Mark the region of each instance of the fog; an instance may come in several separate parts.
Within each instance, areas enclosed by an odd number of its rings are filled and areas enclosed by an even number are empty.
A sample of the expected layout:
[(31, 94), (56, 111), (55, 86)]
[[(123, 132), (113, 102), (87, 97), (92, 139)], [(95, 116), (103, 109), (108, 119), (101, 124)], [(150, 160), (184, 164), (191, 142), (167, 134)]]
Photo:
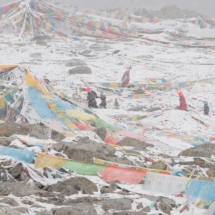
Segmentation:
[[(214, 16), (215, 2), (215, 0), (102, 0), (104, 1), (98, 0), (59, 0), (59, 2), (73, 4), (77, 6), (79, 6), (91, 9), (97, 9), (114, 8), (118, 7), (125, 8), (137, 8), (139, 7), (148, 9), (153, 10), (159, 10), (163, 7), (165, 6), (174, 4), (178, 6), (182, 9), (187, 9), (196, 11), (208, 16)], [(7, 3), (14, 2), (14, 0), (0, 0), (0, 5), (7, 4)]]

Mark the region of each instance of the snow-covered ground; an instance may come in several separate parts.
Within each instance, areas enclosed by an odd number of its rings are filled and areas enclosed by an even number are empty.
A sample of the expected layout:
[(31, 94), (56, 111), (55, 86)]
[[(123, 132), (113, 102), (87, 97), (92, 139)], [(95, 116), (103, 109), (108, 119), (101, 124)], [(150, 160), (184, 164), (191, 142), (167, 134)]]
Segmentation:
[[(214, 98), (215, 88), (213, 84), (206, 83), (200, 80), (215, 78), (215, 50), (207, 48), (186, 48), (178, 45), (179, 41), (175, 41), (168, 44), (164, 44), (143, 39), (111, 40), (107, 40), (85, 37), (68, 40), (57, 38), (48, 39), (43, 45), (39, 45), (32, 41), (28, 37), (19, 39), (12, 37), (0, 37), (0, 64), (19, 64), (28, 67), (35, 76), (42, 78), (46, 75), (55, 89), (72, 97), (73, 93), (79, 93), (83, 101), (86, 100), (86, 93), (78, 91), (80, 87), (90, 87), (98, 92), (102, 90), (106, 93), (108, 102), (106, 110), (94, 110), (97, 115), (114, 123), (117, 117), (124, 116), (119, 123), (126, 125), (128, 130), (140, 135), (144, 134), (144, 136), (159, 142), (156, 146), (157, 148), (148, 150), (149, 155), (155, 159), (159, 160), (159, 153), (164, 152), (168, 155), (172, 155), (177, 156), (181, 150), (193, 147), (192, 141), (181, 137), (185, 134), (194, 137), (201, 137), (205, 140), (214, 136), (215, 128), (215, 113)], [(153, 27), (166, 29), (164, 33), (158, 34), (150, 34), (144, 35), (144, 38), (162, 41), (170, 41), (170, 37), (166, 31), (173, 31), (180, 27), (189, 30), (187, 36), (198, 37), (198, 36), (211, 37), (215, 38), (214, 30), (205, 30), (194, 28), (193, 25), (186, 25), (182, 24), (179, 26), (178, 22), (170, 21)], [(153, 84), (159, 84), (167, 82), (175, 83), (194, 81), (197, 82), (186, 88), (181, 88), (187, 100), (189, 112), (174, 110), (179, 103), (177, 89), (165, 91), (144, 89), (144, 85)], [(103, 83), (116, 82), (120, 83), (124, 71), (130, 66), (132, 67), (130, 84), (142, 85), (141, 89), (145, 91), (145, 96), (138, 98), (129, 98), (129, 95), (133, 93), (134, 88), (126, 88), (119, 92), (117, 88), (105, 87)], [(170, 214), (175, 215), (181, 214), (186, 215), (202, 215), (207, 211), (204, 209), (199, 209), (185, 198), (165, 195), (175, 200), (178, 205), (191, 204), (188, 211), (179, 212), (182, 207), (176, 208)], [(83, 60), (92, 71), (92, 74), (70, 75), (68, 71), (72, 67), (67, 67), (65, 63), (71, 59), (78, 59)], [(121, 188), (134, 192), (134, 196), (125, 196), (134, 200), (132, 208), (136, 208), (136, 204), (142, 203), (144, 207), (152, 205), (152, 202), (145, 198), (141, 198), (140, 194), (148, 194), (146, 191), (140, 192), (139, 185), (121, 185)], [(97, 177), (85, 176), (99, 186), (103, 186), (108, 185)], [(208, 100), (210, 108), (210, 115), (206, 117), (203, 113), (203, 102)], [(108, 198), (116, 199), (126, 197), (117, 193), (109, 194)], [(116, 110), (114, 106), (114, 101), (116, 97), (119, 101), (120, 105), (120, 109)], [(145, 116), (136, 121), (127, 119), (136, 115)], [(42, 206), (47, 209), (55, 207), (50, 204), (43, 203)], [(95, 206), (98, 214), (106, 214), (101, 208)], [(137, 112), (128, 109), (137, 107), (142, 106), (144, 107)], [(148, 214), (159, 214), (159, 211), (155, 211), (152, 206), (151, 210)], [(79, 194), (67, 198), (85, 197), (86, 195)], [(157, 107), (159, 110), (151, 112), (146, 110)], [(100, 193), (95, 193), (92, 197), (100, 198)], [(138, 161), (133, 156), (128, 157), (132, 160)], [(34, 196), (30, 200), (38, 203)], [(19, 203), (20, 199), (10, 196)], [(33, 214), (40, 209), (31, 210)], [(178, 136), (171, 136), (170, 133), (178, 134)], [(188, 39), (187, 43), (194, 43)], [(120, 51), (115, 54), (112, 53), (117, 50)], [(122, 155), (118, 150), (118, 157)], [(210, 42), (205, 39), (205, 44)], [(81, 104), (86, 106), (86, 101)], [(16, 145), (21, 143), (13, 142)], [(138, 27), (144, 27), (139, 24)], [(144, 26), (150, 28), (150, 25)], [(175, 27), (171, 27), (174, 23)], [(156, 195), (160, 195), (159, 191)]]

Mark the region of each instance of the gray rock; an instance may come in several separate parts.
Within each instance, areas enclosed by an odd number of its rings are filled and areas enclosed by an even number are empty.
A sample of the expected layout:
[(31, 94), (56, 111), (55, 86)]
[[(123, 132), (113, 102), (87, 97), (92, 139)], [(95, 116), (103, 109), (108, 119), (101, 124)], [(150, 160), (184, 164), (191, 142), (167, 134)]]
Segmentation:
[(101, 128), (97, 128), (93, 130), (102, 140), (104, 140), (107, 134), (107, 129), (103, 127), (99, 127)]
[(1, 200), (0, 203), (7, 204), (13, 207), (16, 207), (20, 205), (13, 199), (9, 198), (5, 198)]
[(183, 151), (178, 155), (182, 156), (197, 157), (211, 157), (215, 152), (215, 145), (213, 144), (204, 144), (191, 148), (187, 149)]
[(53, 215), (53, 212), (51, 211), (40, 211), (42, 212), (37, 212), (37, 215)]
[(81, 203), (79, 204), (75, 204), (69, 207), (63, 207), (59, 209), (55, 209), (53, 212), (53, 215), (97, 215), (97, 213), (93, 206), (94, 205), (85, 204)]
[(155, 201), (154, 202), (158, 200), (159, 198), (159, 197), (151, 195), (143, 194), (145, 195), (141, 195), (141, 198), (145, 198), (151, 201)]
[(152, 107), (154, 108), (150, 108), (145, 111), (148, 112), (153, 112), (159, 110), (161, 110), (161, 108), (157, 107)]
[(28, 211), (28, 209), (23, 207), (18, 207), (20, 208), (17, 208), (15, 209), (23, 214), (26, 214)]
[(171, 210), (172, 210), (171, 206), (165, 203), (162, 199), (161, 197), (159, 200), (158, 198), (158, 200), (155, 204), (155, 208), (156, 210), (160, 210), (166, 214), (171, 215)]
[(77, 74), (92, 74), (92, 72), (90, 68), (86, 66), (82, 66), (78, 67), (71, 69), (68, 71), (70, 75)]
[(12, 194), (18, 197), (22, 197), (32, 195), (36, 195), (47, 196), (45, 195), (47, 192), (39, 190), (39, 189), (33, 186), (31, 186), (25, 183), (13, 182), (3, 182), (5, 183), (0, 183), (0, 195), (2, 196), (6, 196), (10, 194)]
[[(56, 192), (60, 192), (67, 196), (78, 193), (78, 191), (82, 191), (82, 193), (89, 194), (93, 194), (93, 193), (98, 191), (97, 186), (92, 182), (86, 178), (80, 177), (75, 177), (67, 180), (58, 182), (58, 183), (51, 186), (52, 191)], [(70, 191), (67, 191), (68, 190)]]
[[(45, 131), (48, 128), (44, 125), (40, 124), (29, 125), (31, 124), (25, 124), (7, 123), (3, 123), (1, 124), (0, 125), (0, 136), (10, 137), (10, 136), (14, 134), (25, 135), (30, 135), (31, 137), (35, 137), (39, 139), (47, 139), (49, 138)], [(52, 134), (51, 138), (54, 140), (58, 141), (64, 139), (64, 137), (61, 133), (52, 130)]]
[(153, 169), (166, 170), (167, 165), (162, 161), (155, 161), (157, 162), (153, 162), (150, 168)]
[(52, 146), (53, 149), (59, 152), (63, 152), (69, 157), (67, 158), (73, 159), (79, 161), (81, 161), (93, 163), (93, 159), (94, 157), (105, 160), (117, 163), (132, 165), (134, 164), (125, 157), (118, 158), (115, 154), (116, 149), (106, 144), (96, 143), (98, 142), (93, 141), (86, 137), (87, 138), (81, 138), (79, 139), (77, 144), (66, 143), (56, 144)]
[(128, 137), (127, 137), (123, 139), (117, 143), (117, 145), (122, 146), (130, 146), (135, 148), (136, 149), (141, 150), (145, 149), (150, 146), (151, 147), (155, 146), (153, 144), (149, 144), (145, 142), (138, 140)]
[(22, 163), (19, 163), (13, 168), (12, 169), (10, 172), (10, 174), (11, 174), (13, 178), (17, 179), (18, 177), (19, 179), (22, 173), (23, 166)]
[(0, 141), (0, 145), (4, 146), (8, 146), (11, 142), (8, 138), (8, 141), (7, 139), (3, 140), (5, 139), (1, 140)]
[(112, 182), (109, 187), (105, 186), (103, 186), (100, 190), (100, 191), (102, 194), (107, 193), (113, 193), (117, 188), (117, 184), (114, 182)]
[(142, 209), (143, 208), (143, 204), (141, 203), (140, 202), (137, 206), (137, 210)]
[(169, 205), (174, 208), (175, 206), (176, 208), (176, 202), (173, 200), (165, 197), (161, 197), (162, 201), (166, 204)]
[(102, 208), (102, 209), (106, 210), (106, 211), (111, 209), (116, 210), (129, 210), (131, 209), (131, 205), (133, 201), (129, 199), (111, 199), (107, 200), (103, 203)]
[(65, 62), (65, 64), (66, 67), (72, 67), (83, 66), (87, 65), (83, 60), (77, 59), (72, 59)]
[(94, 198), (90, 196), (86, 196), (88, 197), (82, 197), (75, 199), (69, 199), (66, 201), (62, 203), (65, 205), (70, 205), (76, 203), (74, 204), (81, 203), (85, 203), (90, 204), (88, 203), (92, 204), (100, 200), (96, 199), (98, 198)]
[(145, 90), (140, 88), (133, 90), (133, 93), (136, 94), (144, 94), (145, 92)]
[(76, 145), (69, 143), (64, 143), (53, 145), (53, 147), (52, 148), (60, 152), (62, 151), (71, 159), (88, 162), (93, 162), (93, 157), (101, 158), (102, 160), (103, 158), (105, 159), (108, 157), (114, 157), (115, 151), (115, 149), (105, 144), (103, 144), (92, 141), (88, 138), (81, 138)]
[(23, 204), (32, 205), (34, 204), (34, 202), (29, 200), (22, 200), (22, 202)]
[(23, 214), (19, 211), (15, 209), (7, 208), (4, 207), (0, 208), (0, 215), (21, 215)]
[(40, 208), (38, 209), (42, 208), (46, 208), (42, 206), (37, 204), (35, 204), (30, 207), (32, 208)]
[(129, 108), (128, 111), (144, 111), (142, 110), (146, 107), (144, 106), (136, 106), (138, 107)]
[(87, 57), (92, 56), (92, 51), (94, 50), (90, 49), (86, 49), (86, 50), (79, 52), (79, 54)]

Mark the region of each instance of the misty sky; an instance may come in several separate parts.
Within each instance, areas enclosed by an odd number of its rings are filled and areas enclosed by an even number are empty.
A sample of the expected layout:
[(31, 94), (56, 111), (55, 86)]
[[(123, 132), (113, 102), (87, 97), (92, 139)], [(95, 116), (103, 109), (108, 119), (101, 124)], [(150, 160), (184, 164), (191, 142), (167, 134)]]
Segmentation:
[[(159, 10), (163, 7), (167, 5), (175, 4), (181, 8), (181, 9), (185, 9), (194, 10), (208, 16), (215, 16), (215, 0), (58, 0), (58, 2), (74, 4), (75, 5), (88, 8), (91, 9), (100, 9), (121, 7), (124, 8), (137, 8), (139, 7), (148, 9), (153, 10)], [(6, 4), (10, 2), (14, 2), (16, 0), (0, 0), (0, 5), (2, 5)]]

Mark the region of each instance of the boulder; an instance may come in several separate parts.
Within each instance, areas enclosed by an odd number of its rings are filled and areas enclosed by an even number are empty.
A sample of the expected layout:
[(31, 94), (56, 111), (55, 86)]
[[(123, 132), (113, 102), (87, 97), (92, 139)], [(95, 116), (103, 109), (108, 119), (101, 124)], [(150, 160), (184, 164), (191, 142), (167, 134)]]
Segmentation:
[(65, 64), (66, 67), (75, 67), (88, 65), (82, 60), (78, 59), (72, 59), (65, 62)]
[(155, 161), (157, 162), (153, 162), (150, 168), (153, 169), (166, 170), (167, 165), (162, 161)]
[(42, 212), (37, 212), (37, 215), (53, 215), (53, 212), (51, 211), (40, 211)]
[(197, 157), (210, 157), (215, 154), (215, 145), (213, 144), (204, 144), (191, 148), (187, 149), (183, 151), (178, 155), (182, 156)]
[(175, 19), (184, 18), (184, 14), (183, 13), (179, 7), (175, 5), (171, 5), (167, 6), (163, 8), (159, 11), (158, 11), (156, 15), (160, 18), (163, 19)]
[(70, 75), (77, 74), (92, 74), (92, 72), (90, 68), (86, 66), (81, 66), (79, 67), (73, 68), (68, 71)]
[(56, 144), (52, 146), (53, 149), (59, 152), (63, 152), (64, 153), (69, 157), (67, 158), (73, 159), (79, 161), (81, 161), (93, 163), (94, 161), (93, 157), (108, 161), (116, 163), (126, 164), (128, 165), (132, 165), (134, 164), (125, 157), (118, 158), (115, 154), (116, 150), (112, 147), (106, 144), (98, 143), (89, 139), (88, 137), (83, 137), (85, 138), (80, 138), (77, 143), (77, 144), (66, 143), (64, 142), (60, 144)]
[(93, 130), (101, 139), (102, 140), (104, 140), (107, 134), (107, 129), (103, 127), (99, 127), (101, 128), (97, 128)]
[(61, 181), (56, 184), (52, 185), (50, 191), (59, 192), (64, 195), (69, 196), (75, 194), (76, 194), (80, 191), (85, 194), (93, 194), (93, 193), (98, 191), (97, 186), (92, 182), (86, 178), (82, 177), (73, 177), (75, 178), (66, 179), (68, 180)]
[(162, 199), (159, 199), (156, 204), (155, 208), (159, 210), (160, 210), (166, 214), (171, 215), (171, 212), (172, 208), (169, 204), (165, 203)]
[[(45, 125), (41, 124), (35, 124), (33, 125), (29, 124), (25, 124), (7, 123), (3, 123), (1, 124), (0, 125), (0, 136), (10, 137), (11, 136), (14, 134), (25, 135), (30, 135), (31, 137), (35, 137), (39, 139), (49, 139), (48, 134), (47, 136), (46, 130), (49, 129)], [(51, 136), (52, 139), (58, 141), (64, 139), (64, 136), (60, 133), (56, 131), (50, 130), (52, 131)], [(9, 141), (8, 139), (7, 141)], [(5, 144), (4, 142), (3, 144)]]
[(148, 109), (147, 108), (146, 112), (153, 112), (159, 110), (163, 110), (159, 107), (153, 107)]
[(70, 159), (79, 160), (77, 161), (93, 162), (93, 157), (99, 158), (102, 159), (107, 159), (107, 157), (114, 157), (115, 151), (115, 149), (105, 144), (98, 143), (89, 139), (90, 138), (81, 138), (76, 145), (69, 143), (64, 143), (53, 145), (53, 149), (60, 152), (63, 151)]
[(134, 148), (139, 150), (143, 150), (150, 146), (150, 147), (154, 147), (153, 144), (149, 144), (143, 141), (137, 140), (129, 137), (125, 137), (125, 138), (118, 142), (117, 145), (122, 146), (129, 146), (134, 147)]
[(11, 169), (10, 173), (12, 177), (16, 179), (20, 179), (20, 177), (22, 173), (23, 167), (22, 163), (18, 163), (18, 165), (17, 163), (15, 167)]
[(5, 183), (0, 183), (0, 196), (7, 196), (11, 194), (12, 194), (18, 197), (22, 197), (32, 195), (36, 195), (45, 196), (46, 191), (42, 191), (35, 187), (36, 186), (31, 186), (25, 183), (17, 182), (3, 182)]
[(0, 199), (0, 203), (6, 204), (12, 206), (12, 207), (16, 207), (20, 205), (13, 199), (11, 198), (5, 198), (1, 200)]
[(8, 207), (0, 207), (0, 215), (22, 215), (22, 213), (16, 209), (12, 209)]
[(142, 110), (146, 107), (144, 106), (136, 106), (138, 107), (133, 107), (128, 109), (128, 111), (144, 111)]
[(93, 205), (92, 205), (81, 203), (77, 204), (75, 204), (69, 207), (63, 207), (58, 209), (54, 209), (53, 214), (54, 215), (97, 215), (97, 214), (96, 210), (95, 210)]
[(110, 199), (105, 201), (102, 206), (102, 209), (106, 210), (105, 211), (113, 209), (114, 210), (129, 210), (131, 209), (131, 205), (133, 201), (129, 199), (125, 199), (123, 198), (121, 199)]

